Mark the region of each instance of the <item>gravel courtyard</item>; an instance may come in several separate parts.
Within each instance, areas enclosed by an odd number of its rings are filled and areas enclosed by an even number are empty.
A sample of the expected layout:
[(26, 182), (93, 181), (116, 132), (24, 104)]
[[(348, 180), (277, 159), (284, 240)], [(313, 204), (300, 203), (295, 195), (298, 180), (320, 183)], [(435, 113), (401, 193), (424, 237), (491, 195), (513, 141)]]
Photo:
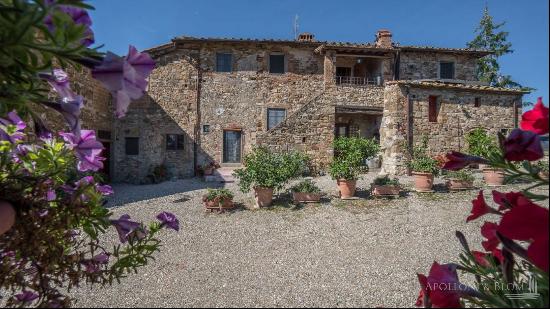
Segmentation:
[[(481, 249), (479, 229), (483, 221), (464, 223), (478, 190), (457, 193), (411, 194), (406, 197), (393, 200), (371, 198), (343, 201), (329, 195), (321, 204), (312, 204), (301, 207), (289, 206), (285, 195), (280, 196), (271, 209), (251, 210), (243, 208), (253, 204), (252, 193), (246, 194), (236, 193), (235, 201), (243, 205), (241, 209), (226, 214), (211, 214), (204, 211), (201, 200), (206, 187), (219, 185), (190, 179), (143, 186), (115, 185), (115, 194), (108, 202), (116, 216), (127, 213), (137, 220), (151, 221), (159, 211), (166, 210), (178, 215), (181, 225), (181, 232), (165, 231), (160, 235), (164, 245), (156, 256), (156, 260), (118, 285), (104, 288), (82, 288), (74, 292), (80, 307), (239, 307), (413, 307), (419, 289), (416, 277), (417, 272), (426, 273), (434, 260), (442, 262), (457, 262), (461, 248), (454, 235), (456, 229), (463, 231), (474, 249)], [(327, 177), (319, 177), (314, 180), (326, 192), (336, 193), (336, 185)], [(366, 189), (375, 173), (370, 173), (359, 182), (359, 196), (367, 197)], [(234, 192), (238, 192), (236, 184), (226, 184)], [(504, 190), (518, 189), (516, 185), (500, 188)], [(113, 230), (112, 241), (119, 241)], [(401, 181), (408, 185), (411, 179), (405, 178)]]

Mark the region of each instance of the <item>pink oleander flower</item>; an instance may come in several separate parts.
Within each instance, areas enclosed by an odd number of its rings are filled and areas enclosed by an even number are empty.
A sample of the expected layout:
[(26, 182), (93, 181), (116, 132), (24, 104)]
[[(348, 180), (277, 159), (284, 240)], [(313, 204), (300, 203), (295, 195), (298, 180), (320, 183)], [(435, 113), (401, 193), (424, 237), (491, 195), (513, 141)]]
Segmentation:
[(77, 167), (79, 171), (97, 171), (103, 167), (102, 161), (105, 159), (100, 155), (104, 148), (100, 142), (96, 140), (94, 130), (82, 130), (79, 137), (72, 133), (59, 133), (75, 152), (75, 154), (79, 161)]
[(473, 206), (471, 211), (471, 215), (467, 217), (467, 222), (474, 220), (486, 214), (492, 213), (493, 214), (500, 214), (499, 212), (487, 205), (483, 194), (483, 190), (481, 190), (478, 195), (476, 199), (471, 202)]
[(498, 228), (498, 224), (491, 222), (485, 222), (481, 228), (481, 235), (487, 240), (483, 241), (482, 240), (482, 245), (485, 250), (489, 252), (491, 252), (497, 248), (500, 243), (500, 241), (498, 238), (496, 233)]
[(60, 69), (53, 69), (53, 71), (51, 74), (45, 73), (40, 73), (40, 77), (47, 81), (48, 83), (62, 99), (68, 98), (66, 99), (71, 100), (77, 95), (70, 89), (70, 83), (68, 74), (64, 70)]
[(143, 95), (147, 85), (147, 78), (155, 66), (155, 61), (146, 53), (140, 53), (134, 46), (130, 46), (128, 55), (125, 57), (121, 57), (109, 52), (105, 57), (102, 63), (92, 70), (92, 76), (103, 84), (111, 93), (115, 99), (116, 112), (116, 116), (120, 118), (126, 114), (131, 100), (139, 99)]
[(114, 193), (114, 192), (111, 186), (107, 185), (104, 185), (96, 184), (96, 188), (98, 192), (102, 193), (104, 195), (110, 195)]
[[(23, 130), (26, 128), (26, 124), (22, 120), (15, 111), (7, 113), (7, 119), (0, 118), (0, 140), (6, 140), (13, 144), (20, 140), (24, 138)], [(15, 126), (15, 132), (9, 132), (8, 126)]]
[(517, 203), (511, 210), (504, 214), (500, 223), (498, 226), (497, 231), (505, 237), (510, 239), (531, 242), (527, 250), (527, 255), (532, 262), (538, 267), (547, 272), (549, 269), (549, 210), (534, 203), (522, 196), (517, 198)]
[(478, 251), (473, 251), (471, 252), (476, 262), (477, 263), (481, 266), (486, 267), (490, 267), (491, 263), (490, 259), (492, 259), (498, 261), (501, 265), (503, 262), (504, 258), (500, 249), (495, 249), (490, 253), (486, 253)]
[(417, 274), (419, 282), (422, 288), (417, 299), (416, 306), (424, 306), (428, 307), (432, 306), (438, 308), (454, 308), (463, 307), (460, 301), (461, 295), (466, 294), (469, 288), (460, 283), (458, 277), (455, 266), (449, 265), (441, 265), (436, 262), (434, 262), (427, 277), (421, 274)]
[(521, 129), (533, 132), (537, 134), (542, 135), (549, 133), (549, 108), (544, 105), (542, 101), (542, 97), (539, 97), (533, 109), (524, 113), (521, 120), (520, 125)]
[(507, 209), (511, 209), (516, 204), (519, 197), (524, 197), (523, 193), (519, 192), (514, 192), (502, 193), (495, 190), (493, 190), (492, 193), (494, 202), (499, 205), (498, 211), (502, 211)]
[[(87, 47), (95, 42), (94, 35), (93, 31), (91, 29), (92, 21), (87, 11), (81, 8), (71, 6), (67, 5), (58, 5), (57, 7), (58, 11), (63, 13), (69, 16), (75, 24), (84, 27), (84, 34), (82, 40), (79, 42), (83, 45)], [(54, 23), (54, 17), (51, 15), (49, 15), (45, 18), (44, 23), (50, 32), (56, 32), (56, 26)], [(49, 1), (48, 5), (52, 5), (55, 4), (55, 1)]]
[(509, 161), (535, 161), (544, 157), (544, 153), (539, 135), (530, 131), (524, 131), (520, 129), (514, 129), (504, 141), (505, 159)]
[(480, 157), (469, 155), (454, 151), (452, 151), (446, 154), (445, 161), (442, 168), (446, 170), (459, 170), (464, 168), (472, 164), (487, 164), (488, 162), (487, 160)]

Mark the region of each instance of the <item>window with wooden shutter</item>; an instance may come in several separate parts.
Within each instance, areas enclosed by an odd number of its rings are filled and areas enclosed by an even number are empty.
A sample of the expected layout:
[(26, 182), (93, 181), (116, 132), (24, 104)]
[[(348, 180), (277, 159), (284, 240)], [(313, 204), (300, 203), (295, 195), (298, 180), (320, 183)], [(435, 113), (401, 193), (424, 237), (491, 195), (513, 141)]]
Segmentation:
[(443, 79), (454, 79), (455, 68), (454, 63), (455, 62), (440, 62), (440, 78)]
[(437, 104), (437, 96), (429, 96), (429, 118), (429, 122), (437, 122), (437, 109), (438, 111)]

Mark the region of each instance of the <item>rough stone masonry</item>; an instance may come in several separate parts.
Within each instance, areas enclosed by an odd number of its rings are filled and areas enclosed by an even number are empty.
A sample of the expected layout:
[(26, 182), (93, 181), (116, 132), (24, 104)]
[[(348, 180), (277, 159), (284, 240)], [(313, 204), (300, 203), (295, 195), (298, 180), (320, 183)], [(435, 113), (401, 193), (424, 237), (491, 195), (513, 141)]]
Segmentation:
[[(299, 150), (309, 154), (317, 171), (325, 170), (333, 155), (332, 143), (335, 137), (356, 135), (381, 140), (382, 173), (406, 174), (407, 149), (427, 134), (430, 138), (430, 151), (435, 154), (450, 150), (465, 150), (464, 134), (477, 127), (484, 127), (492, 134), (517, 126), (518, 110), (523, 92), (516, 90), (490, 87), (476, 80), (476, 61), (491, 52), (470, 49), (417, 46), (402, 46), (393, 42), (390, 30), (379, 30), (373, 43), (352, 43), (317, 41), (312, 34), (305, 34), (294, 40), (176, 37), (168, 43), (146, 50), (158, 63), (150, 77), (147, 95), (132, 103), (126, 119), (110, 119), (112, 126), (106, 126), (104, 119), (84, 122), (87, 127), (109, 132), (102, 135), (112, 143), (108, 154), (112, 180), (119, 182), (145, 183), (156, 167), (165, 166), (170, 177), (190, 177), (195, 175), (197, 166), (214, 161), (227, 166), (239, 166), (244, 156), (256, 145), (264, 145), (278, 151)], [(104, 109), (110, 109), (101, 93), (92, 97)], [(95, 111), (94, 115), (104, 115), (106, 111)]]

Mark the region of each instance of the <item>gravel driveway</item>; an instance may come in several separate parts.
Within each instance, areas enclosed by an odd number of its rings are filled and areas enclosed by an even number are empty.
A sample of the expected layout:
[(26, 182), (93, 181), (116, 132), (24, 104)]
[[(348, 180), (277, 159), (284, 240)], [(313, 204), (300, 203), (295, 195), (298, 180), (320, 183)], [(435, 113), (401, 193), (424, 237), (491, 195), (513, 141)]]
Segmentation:
[[(474, 249), (481, 249), (479, 231), (482, 221), (466, 224), (465, 220), (477, 191), (456, 193), (412, 194), (406, 197), (393, 200), (362, 199), (346, 201), (328, 197), (323, 203), (296, 208), (288, 206), (283, 195), (271, 209), (251, 210), (244, 209), (224, 214), (205, 214), (200, 197), (211, 183), (190, 179), (143, 186), (118, 185), (114, 187), (116, 194), (109, 202), (116, 216), (128, 212), (134, 219), (151, 221), (160, 210), (172, 211), (180, 218), (181, 232), (163, 231), (160, 237), (164, 243), (154, 262), (123, 281), (120, 285), (104, 288), (83, 288), (74, 292), (78, 301), (77, 306), (88, 307), (336, 307), (408, 307), (414, 305), (419, 289), (415, 273), (426, 273), (434, 260), (445, 262), (457, 261), (461, 248), (454, 235), (456, 229), (463, 231)], [(314, 179), (327, 192), (336, 193), (336, 185), (327, 176)], [(236, 194), (235, 201), (247, 206), (253, 202), (252, 194)], [(359, 187), (365, 188), (371, 181), (372, 173), (359, 182)], [(227, 184), (234, 193), (238, 191), (235, 184)], [(112, 241), (118, 239), (113, 232)], [(358, 195), (366, 195), (364, 190)]]

